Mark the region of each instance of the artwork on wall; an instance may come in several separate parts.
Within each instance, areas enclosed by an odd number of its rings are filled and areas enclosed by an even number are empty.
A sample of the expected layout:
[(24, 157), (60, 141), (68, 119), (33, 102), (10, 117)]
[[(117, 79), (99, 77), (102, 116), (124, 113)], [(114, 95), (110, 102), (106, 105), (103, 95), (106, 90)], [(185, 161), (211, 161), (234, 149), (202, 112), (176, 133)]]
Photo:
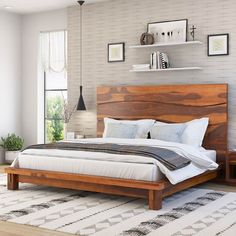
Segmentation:
[(228, 33), (226, 34), (220, 34), (208, 35), (208, 56), (214, 56), (229, 55), (229, 35)]
[(154, 34), (154, 38), (156, 43), (160, 43), (177, 42), (183, 42), (187, 41), (187, 36), (188, 20), (186, 19), (182, 19), (184, 20), (167, 21), (157, 22), (152, 23), (148, 23), (148, 27), (147, 32), (150, 33)]
[(108, 62), (121, 62), (125, 61), (125, 43), (121, 42), (123, 43), (112, 43), (108, 44)]

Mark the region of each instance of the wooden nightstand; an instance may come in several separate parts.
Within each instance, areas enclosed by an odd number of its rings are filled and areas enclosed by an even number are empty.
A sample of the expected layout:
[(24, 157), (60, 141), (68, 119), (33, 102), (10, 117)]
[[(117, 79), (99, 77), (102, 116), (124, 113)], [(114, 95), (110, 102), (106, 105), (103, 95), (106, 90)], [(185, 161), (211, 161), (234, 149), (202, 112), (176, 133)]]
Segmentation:
[(228, 156), (226, 162), (226, 181), (233, 184), (233, 183), (236, 184), (236, 151), (230, 151), (228, 154)]

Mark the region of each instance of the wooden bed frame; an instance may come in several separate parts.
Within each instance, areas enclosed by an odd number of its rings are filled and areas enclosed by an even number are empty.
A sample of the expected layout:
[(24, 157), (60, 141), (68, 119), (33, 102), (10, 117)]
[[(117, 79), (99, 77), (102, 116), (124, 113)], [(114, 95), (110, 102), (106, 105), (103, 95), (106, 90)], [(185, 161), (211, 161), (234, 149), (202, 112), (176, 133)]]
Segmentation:
[[(207, 85), (175, 85), (153, 86), (135, 86), (129, 87), (125, 86), (115, 87), (101, 87), (97, 89), (97, 127), (98, 136), (101, 136), (104, 129), (104, 125), (103, 121), (104, 117), (133, 120), (149, 118), (166, 122), (185, 122), (196, 118), (205, 117), (210, 117), (210, 123), (204, 141), (204, 147), (208, 149), (213, 149), (217, 151), (217, 159), (218, 163), (224, 163), (227, 152), (228, 87), (227, 84), (209, 84)], [(24, 183), (31, 183), (41, 185), (98, 192), (112, 194), (129, 196), (148, 199), (149, 208), (157, 210), (161, 208), (163, 198), (174, 193), (207, 181), (217, 177), (218, 171), (208, 171), (200, 175), (177, 184), (173, 185), (166, 179), (155, 182), (141, 181), (94, 176), (64, 173), (57, 172), (15, 168), (6, 168), (5, 170), (8, 176), (8, 190), (17, 190), (19, 187), (19, 182)]]

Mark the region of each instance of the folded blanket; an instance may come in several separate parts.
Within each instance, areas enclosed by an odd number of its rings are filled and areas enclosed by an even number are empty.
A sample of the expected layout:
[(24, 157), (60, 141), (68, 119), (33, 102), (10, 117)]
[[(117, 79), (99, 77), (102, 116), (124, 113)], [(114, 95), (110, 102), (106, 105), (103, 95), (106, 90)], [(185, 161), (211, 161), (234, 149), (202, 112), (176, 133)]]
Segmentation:
[(101, 152), (113, 154), (130, 155), (135, 155), (153, 158), (159, 161), (171, 171), (179, 169), (189, 165), (191, 161), (176, 153), (170, 150), (163, 148), (146, 146), (124, 145), (109, 143), (102, 144), (89, 143), (55, 142), (57, 143), (44, 144), (34, 145), (30, 146), (25, 149), (55, 149), (73, 151), (80, 151), (97, 152)]

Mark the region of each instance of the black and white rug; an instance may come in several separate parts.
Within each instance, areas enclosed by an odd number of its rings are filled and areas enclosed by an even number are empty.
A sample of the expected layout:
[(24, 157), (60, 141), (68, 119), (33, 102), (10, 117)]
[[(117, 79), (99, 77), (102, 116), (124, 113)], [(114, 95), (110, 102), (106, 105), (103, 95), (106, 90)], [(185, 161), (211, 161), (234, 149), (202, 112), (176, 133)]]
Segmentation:
[(236, 193), (219, 192), (203, 189), (190, 189), (174, 195), (165, 199), (162, 210), (156, 211), (148, 210), (147, 204), (144, 200), (86, 192), (82, 192), (23, 184), (22, 184), (19, 191), (8, 191), (6, 188), (6, 175), (0, 175), (0, 221), (7, 221), (22, 224), (30, 225), (79, 235), (110, 236), (120, 235), (127, 236), (141, 236), (145, 235), (154, 236), (180, 236), (184, 235), (190, 236), (194, 235), (201, 236), (232, 236), (236, 235)]

